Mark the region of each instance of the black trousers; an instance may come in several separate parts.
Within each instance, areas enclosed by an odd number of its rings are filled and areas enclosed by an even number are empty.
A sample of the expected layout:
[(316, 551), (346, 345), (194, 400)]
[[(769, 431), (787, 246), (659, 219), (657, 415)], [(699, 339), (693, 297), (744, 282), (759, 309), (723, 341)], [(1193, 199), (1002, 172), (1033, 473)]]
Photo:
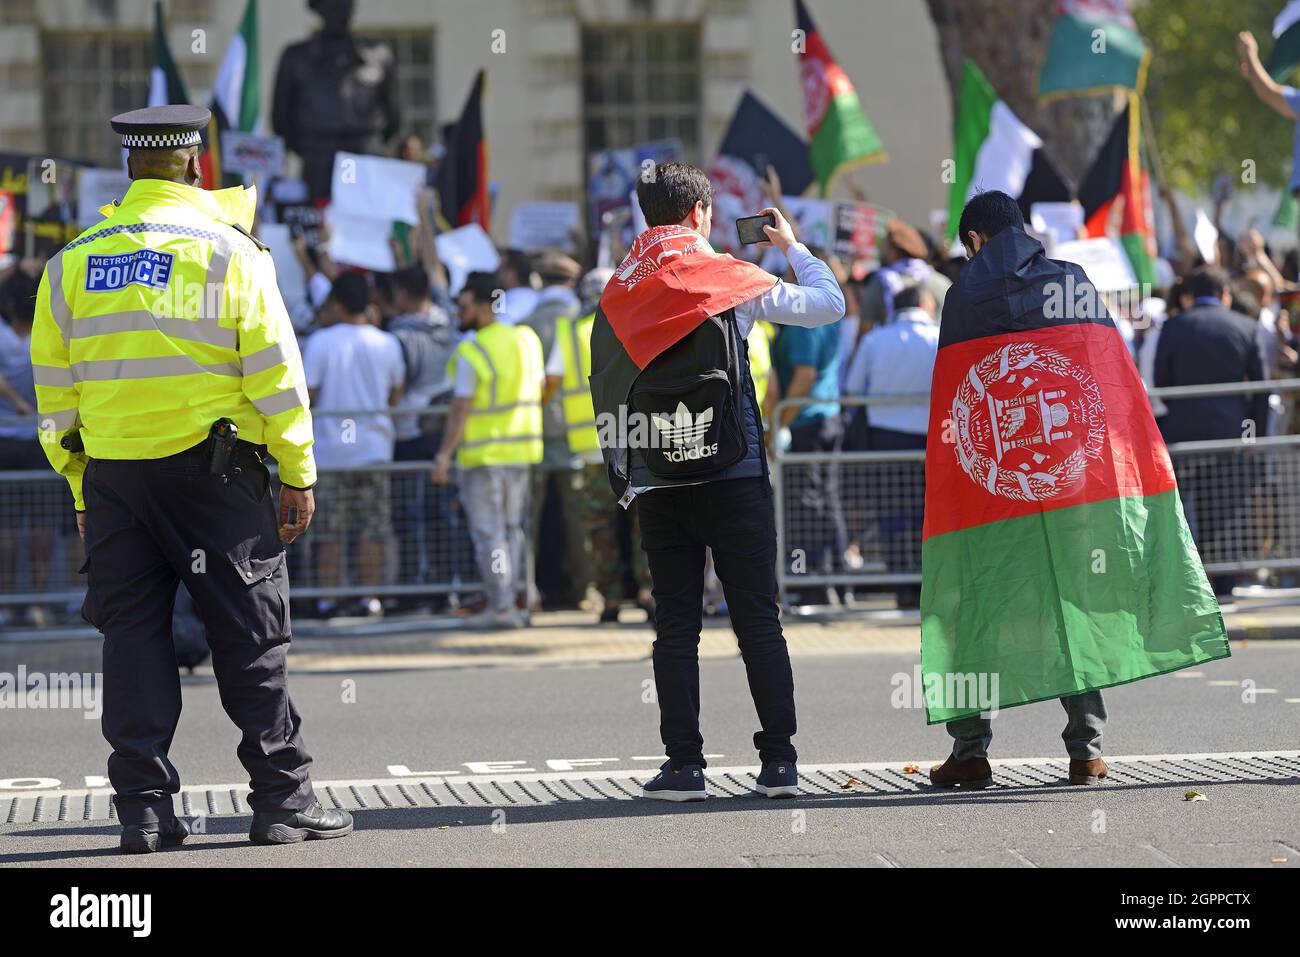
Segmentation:
[(647, 554), (656, 605), (653, 667), (661, 718), (661, 738), (675, 768), (690, 763), (705, 765), (699, 722), (700, 705), (698, 647), (701, 634), (706, 546), (712, 549), (716, 574), (721, 582), (761, 727), (753, 739), (762, 762), (797, 760), (791, 738), (796, 732), (793, 675), (778, 615), (775, 572), (776, 548), (773, 493), (766, 476), (656, 489), (637, 497), (643, 551)]
[(183, 580), (205, 625), (222, 705), (243, 735), (236, 753), (252, 779), (249, 805), (255, 810), (303, 809), (315, 801), (309, 778), (310, 759), (300, 737), (300, 719), (287, 692), (285, 662), (290, 634), (285, 552), (277, 537), (278, 516), (266, 468), (255, 453), (240, 450), (240, 472), (227, 483), (208, 473), (198, 448), (163, 459), (138, 461), (91, 460), (84, 478), (88, 587), (83, 616), (103, 633), (104, 702), (101, 728), (112, 749), (107, 767), (119, 818), (125, 824), (168, 817), (181, 782), (168, 754), (181, 709), (181, 690), (172, 639), (172, 611), (179, 581)]

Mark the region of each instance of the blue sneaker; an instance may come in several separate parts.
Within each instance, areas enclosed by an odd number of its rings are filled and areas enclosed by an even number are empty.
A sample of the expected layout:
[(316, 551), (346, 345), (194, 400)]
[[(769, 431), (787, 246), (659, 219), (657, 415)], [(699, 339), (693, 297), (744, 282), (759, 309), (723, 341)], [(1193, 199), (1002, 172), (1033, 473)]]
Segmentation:
[(697, 764), (688, 764), (676, 771), (672, 770), (671, 760), (663, 764), (658, 775), (642, 787), (642, 794), (644, 798), (682, 802), (693, 801), (701, 801), (706, 799), (706, 784), (702, 767)]
[(770, 798), (792, 797), (798, 795), (798, 774), (795, 762), (780, 761), (765, 764), (757, 779), (756, 791)]

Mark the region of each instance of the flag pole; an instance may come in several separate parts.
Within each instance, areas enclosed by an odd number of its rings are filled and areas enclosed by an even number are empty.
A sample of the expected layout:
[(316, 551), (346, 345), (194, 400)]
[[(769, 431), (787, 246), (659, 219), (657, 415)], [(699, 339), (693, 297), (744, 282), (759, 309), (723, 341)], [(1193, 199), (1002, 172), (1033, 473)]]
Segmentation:
[[(1151, 167), (1152, 178), (1157, 182), (1157, 191), (1163, 201), (1169, 215), (1171, 228), (1174, 235), (1174, 245), (1176, 256), (1181, 257), (1190, 239), (1182, 214), (1164, 175), (1164, 168), (1154, 130), (1154, 123), (1150, 116), (1144, 90), (1134, 95), (1135, 105), (1140, 107), (1141, 123)], [(1154, 220), (1151, 225), (1154, 232), (1155, 226)]]

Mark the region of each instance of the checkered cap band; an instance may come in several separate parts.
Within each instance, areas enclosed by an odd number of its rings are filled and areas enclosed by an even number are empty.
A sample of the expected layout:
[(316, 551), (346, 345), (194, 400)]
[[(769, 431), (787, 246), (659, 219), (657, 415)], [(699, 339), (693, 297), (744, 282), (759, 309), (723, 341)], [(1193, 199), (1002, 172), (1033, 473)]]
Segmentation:
[(197, 130), (188, 130), (174, 133), (122, 134), (122, 146), (128, 148), (178, 148), (198, 145), (202, 143), (201, 133)]

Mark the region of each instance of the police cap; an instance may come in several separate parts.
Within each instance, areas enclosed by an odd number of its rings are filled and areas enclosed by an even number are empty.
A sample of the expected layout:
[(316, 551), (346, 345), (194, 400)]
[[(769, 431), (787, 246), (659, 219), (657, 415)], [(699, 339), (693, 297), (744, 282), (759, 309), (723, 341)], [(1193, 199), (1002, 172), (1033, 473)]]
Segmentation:
[(122, 135), (122, 146), (131, 149), (173, 149), (200, 145), (202, 141), (201, 130), (206, 128), (211, 118), (211, 112), (206, 108), (187, 105), (166, 105), (135, 110), (117, 115), (111, 119), (112, 130)]

